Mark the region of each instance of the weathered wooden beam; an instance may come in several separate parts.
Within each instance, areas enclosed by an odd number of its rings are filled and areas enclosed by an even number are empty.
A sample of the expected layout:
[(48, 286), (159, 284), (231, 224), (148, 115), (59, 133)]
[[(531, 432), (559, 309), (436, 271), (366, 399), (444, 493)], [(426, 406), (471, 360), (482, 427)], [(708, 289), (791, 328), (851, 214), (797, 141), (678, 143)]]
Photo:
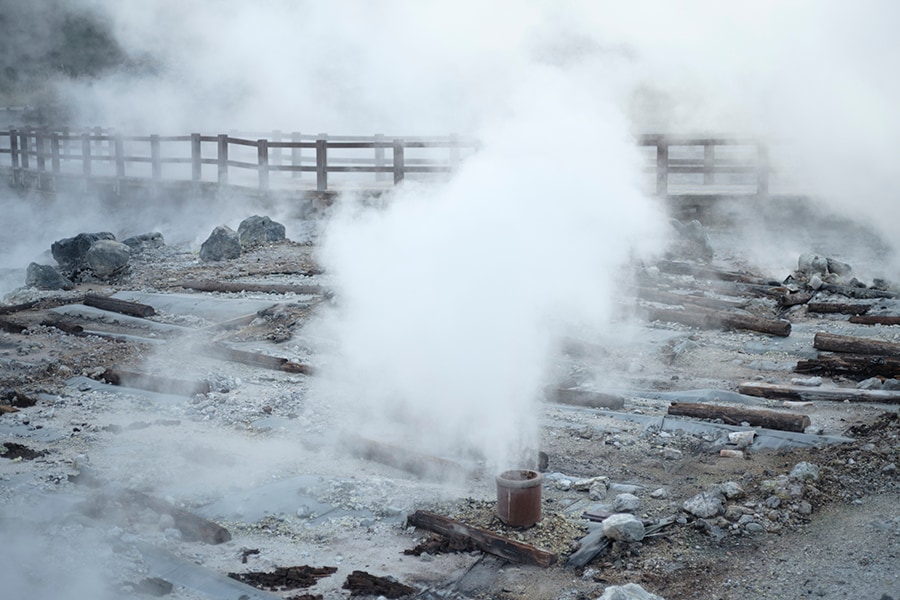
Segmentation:
[(895, 298), (899, 295), (895, 292), (884, 290), (826, 283), (819, 290), (842, 295), (850, 298), (863, 299), (888, 298)]
[(778, 300), (779, 305), (783, 307), (790, 307), (804, 304), (808, 304), (814, 295), (814, 293), (806, 292), (786, 292), (779, 297)]
[(545, 396), (550, 401), (563, 404), (593, 408), (599, 408), (617, 410), (624, 407), (624, 398), (618, 395), (574, 389), (551, 388), (545, 391)]
[(785, 337), (789, 336), (791, 331), (791, 322), (783, 319), (768, 319), (751, 315), (725, 311), (717, 311), (695, 307), (690, 310), (678, 310), (647, 307), (643, 307), (642, 310), (650, 320), (662, 320), (680, 323), (705, 329), (725, 328), (750, 330), (773, 335)]
[(744, 300), (733, 300), (718, 298), (714, 298), (697, 294), (683, 294), (645, 287), (641, 287), (636, 290), (637, 295), (642, 299), (649, 301), (673, 305), (690, 306), (696, 306), (714, 309), (722, 309), (726, 310), (736, 308), (741, 308), (748, 303)]
[(144, 374), (117, 369), (106, 369), (100, 377), (112, 385), (142, 389), (167, 394), (190, 396), (209, 393), (210, 389), (209, 383), (204, 381), (192, 381), (176, 379)]
[(182, 509), (176, 507), (166, 501), (135, 490), (125, 490), (120, 496), (124, 500), (152, 510), (160, 514), (169, 514), (174, 520), (174, 526), (181, 532), (184, 539), (188, 541), (202, 541), (213, 545), (223, 543), (232, 539), (230, 532), (220, 525)]
[(464, 466), (454, 461), (414, 451), (408, 448), (384, 443), (359, 436), (352, 436), (343, 441), (347, 448), (355, 455), (361, 458), (384, 464), (411, 473), (419, 477), (443, 480), (462, 480), (470, 474)]
[(739, 385), (738, 392), (742, 394), (765, 398), (798, 401), (834, 401), (865, 402), (895, 404), (900, 403), (900, 391), (876, 390), (866, 390), (851, 388), (814, 387), (795, 385), (781, 385), (752, 382), (748, 382)]
[(395, 599), (410, 596), (418, 591), (414, 588), (391, 579), (372, 575), (364, 571), (356, 570), (349, 574), (341, 589), (350, 590), (350, 596), (381, 597)]
[(286, 358), (267, 355), (262, 353), (245, 351), (232, 348), (219, 344), (209, 344), (194, 346), (195, 351), (203, 355), (218, 359), (287, 372), (310, 375), (314, 374), (314, 368), (309, 365), (293, 362)]
[(198, 291), (226, 293), (254, 292), (265, 293), (309, 295), (324, 295), (328, 292), (320, 285), (268, 284), (261, 284), (234, 282), (225, 282), (206, 280), (186, 280), (177, 284), (181, 287)]
[(857, 314), (850, 317), (849, 322), (854, 324), (875, 325), (900, 325), (900, 316), (894, 315), (861, 315)]
[(780, 282), (749, 274), (703, 266), (688, 262), (681, 261), (661, 260), (655, 264), (661, 271), (673, 274), (684, 275), (690, 275), (697, 278), (725, 281), (766, 286), (781, 286)]
[(808, 302), (806, 311), (816, 313), (832, 314), (836, 313), (843, 314), (861, 315), (867, 312), (871, 308), (871, 304), (859, 303), (835, 302)]
[(683, 416), (711, 420), (722, 420), (725, 424), (738, 425), (745, 422), (752, 426), (785, 431), (802, 432), (812, 423), (807, 415), (784, 413), (767, 410), (754, 410), (727, 406), (698, 403), (672, 402), (668, 408), (668, 415)]
[(145, 318), (155, 315), (155, 309), (151, 306), (144, 304), (107, 297), (94, 294), (86, 294), (83, 300), (83, 304), (100, 309), (127, 315)]
[(9, 333), (20, 334), (26, 330), (27, 326), (12, 322), (4, 319), (0, 319), (0, 331), (8, 332)]
[(846, 336), (821, 332), (817, 332), (814, 337), (814, 348), (826, 351), (856, 354), (875, 354), (887, 356), (900, 356), (900, 344), (863, 337)]
[(870, 377), (880, 377), (895, 378), (900, 377), (900, 357), (887, 356), (870, 354), (863, 355), (853, 354), (834, 354), (832, 355), (820, 355), (814, 359), (803, 359), (798, 361), (795, 371), (799, 373), (813, 374), (842, 375), (862, 379)]
[(47, 327), (52, 327), (69, 334), (78, 335), (83, 333), (84, 328), (80, 325), (66, 321), (56, 317), (53, 317), (42, 320), (40, 324)]
[(548, 567), (555, 563), (557, 559), (557, 555), (531, 545), (519, 542), (486, 530), (464, 524), (456, 520), (426, 511), (419, 510), (407, 516), (407, 524), (448, 536), (461, 536), (471, 539), (480, 550), (513, 562)]

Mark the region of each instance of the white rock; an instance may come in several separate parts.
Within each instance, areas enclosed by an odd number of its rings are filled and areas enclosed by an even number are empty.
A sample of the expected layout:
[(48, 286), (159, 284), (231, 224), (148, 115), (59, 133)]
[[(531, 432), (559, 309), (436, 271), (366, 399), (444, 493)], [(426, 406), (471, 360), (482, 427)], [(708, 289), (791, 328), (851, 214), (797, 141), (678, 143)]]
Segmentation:
[(601, 524), (603, 535), (609, 539), (628, 542), (633, 542), (640, 541), (644, 538), (645, 532), (644, 525), (638, 518), (631, 514), (627, 513), (618, 513), (606, 518)]
[(606, 588), (602, 596), (596, 600), (665, 600), (663, 597), (650, 593), (643, 589), (639, 584), (629, 583), (621, 586), (611, 586)]

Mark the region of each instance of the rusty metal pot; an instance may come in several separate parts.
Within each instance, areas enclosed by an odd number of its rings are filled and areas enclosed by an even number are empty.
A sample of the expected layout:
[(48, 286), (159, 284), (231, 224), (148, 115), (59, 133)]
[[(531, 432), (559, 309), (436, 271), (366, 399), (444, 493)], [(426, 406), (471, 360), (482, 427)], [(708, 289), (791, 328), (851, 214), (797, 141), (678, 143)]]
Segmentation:
[(508, 470), (496, 476), (497, 494), (497, 515), (502, 522), (510, 526), (527, 528), (537, 523), (541, 518), (542, 475), (538, 472), (531, 470)]

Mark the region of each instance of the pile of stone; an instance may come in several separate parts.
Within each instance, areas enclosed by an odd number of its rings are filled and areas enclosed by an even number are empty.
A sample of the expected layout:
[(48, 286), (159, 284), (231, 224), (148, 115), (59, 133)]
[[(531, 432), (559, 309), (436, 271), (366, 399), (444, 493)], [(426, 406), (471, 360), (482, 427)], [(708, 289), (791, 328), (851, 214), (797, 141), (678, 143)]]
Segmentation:
[(202, 261), (214, 261), (229, 260), (238, 258), (244, 250), (265, 244), (285, 240), (285, 226), (272, 220), (267, 216), (254, 215), (241, 222), (236, 232), (224, 224), (215, 228), (209, 237), (201, 246), (199, 257)]

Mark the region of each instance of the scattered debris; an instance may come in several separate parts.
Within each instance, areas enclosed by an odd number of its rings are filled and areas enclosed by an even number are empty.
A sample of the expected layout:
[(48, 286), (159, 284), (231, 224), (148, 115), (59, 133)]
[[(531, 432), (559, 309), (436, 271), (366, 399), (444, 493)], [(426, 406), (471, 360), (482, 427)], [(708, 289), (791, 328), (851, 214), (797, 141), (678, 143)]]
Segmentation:
[(374, 576), (364, 571), (357, 570), (349, 574), (347, 579), (342, 588), (350, 591), (352, 596), (380, 596), (392, 599), (400, 598), (414, 594), (417, 590), (414, 588), (403, 584), (391, 578)]
[(260, 589), (272, 591), (282, 591), (307, 588), (316, 584), (320, 579), (331, 576), (337, 571), (337, 567), (313, 567), (305, 566), (279, 567), (273, 571), (265, 572), (227, 573), (229, 577)]

